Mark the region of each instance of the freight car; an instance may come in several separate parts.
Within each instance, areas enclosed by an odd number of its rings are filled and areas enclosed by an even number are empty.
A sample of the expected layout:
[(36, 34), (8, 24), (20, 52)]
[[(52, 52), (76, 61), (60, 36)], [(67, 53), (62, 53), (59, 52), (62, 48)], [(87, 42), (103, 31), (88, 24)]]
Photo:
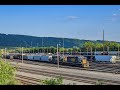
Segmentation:
[(40, 61), (47, 62), (53, 61), (52, 60), (52, 56), (46, 55), (42, 55)]
[(98, 62), (105, 62), (112, 63), (116, 63), (116, 59), (117, 57), (116, 56), (104, 55), (96, 55), (95, 57), (95, 61)]
[[(22, 60), (22, 54), (15, 54), (13, 57), (13, 59), (18, 59)], [(24, 53), (23, 55), (23, 59), (26, 60), (27, 60), (27, 57)]]
[[(39, 61), (51, 63), (55, 63), (55, 65), (58, 61), (59, 58), (59, 63), (62, 64), (70, 64), (70, 63), (74, 65), (78, 64), (79, 65), (83, 67), (89, 67), (89, 63), (85, 57), (81, 56), (73, 56), (75, 55), (71, 56), (62, 56), (58, 55), (60, 56), (54, 55), (27, 55), (23, 54), (23, 60), (28, 60)], [(13, 54), (13, 59), (22, 59), (22, 54), (15, 54), (14, 56)]]
[(8, 54), (4, 55), (3, 53), (2, 58), (11, 59), (13, 59), (14, 54)]
[(62, 56), (58, 55), (60, 56), (54, 55), (50, 56), (52, 58), (48, 59), (50, 60), (50, 63), (57, 63), (57, 57), (59, 59), (59, 63), (62, 63), (63, 61), (63, 60)]
[(28, 60), (27, 58), (27, 60), (37, 61), (50, 62), (50, 57), (51, 57), (53, 56), (43, 55), (27, 55)]
[(41, 57), (41, 55), (34, 55), (33, 58), (34, 61), (40, 61)]
[(27, 60), (33, 60), (33, 55), (27, 55)]

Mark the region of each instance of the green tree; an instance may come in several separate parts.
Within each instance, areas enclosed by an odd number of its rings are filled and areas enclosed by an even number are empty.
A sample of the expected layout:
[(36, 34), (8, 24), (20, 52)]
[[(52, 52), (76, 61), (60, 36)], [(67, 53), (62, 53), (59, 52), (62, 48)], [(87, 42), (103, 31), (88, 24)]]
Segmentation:
[(94, 48), (94, 46), (95, 46), (93, 42), (85, 42), (83, 46), (85, 47), (83, 48), (88, 48), (89, 51), (91, 49), (89, 48)]
[(59, 51), (59, 52), (63, 52), (64, 48), (60, 48)]
[(63, 78), (61, 77), (57, 77), (55, 78), (42, 80), (39, 81), (42, 82), (43, 85), (63, 85)]
[(96, 42), (95, 47), (97, 51), (102, 51), (103, 49), (103, 44), (101, 43), (97, 43)]
[(68, 48), (68, 52), (70, 53), (73, 52), (73, 48)]
[(116, 51), (118, 48), (119, 43), (113, 41), (109, 43), (111, 44), (109, 45), (111, 50), (114, 51)]
[(95, 85), (103, 85), (103, 82), (99, 80), (98, 80)]
[(9, 62), (6, 62), (2, 60), (0, 60), (0, 85), (14, 85), (19, 84), (17, 80), (15, 78), (16, 73), (15, 75), (15, 73), (16, 69), (12, 66), (11, 66)]
[(0, 49), (0, 60), (2, 57), (2, 51)]
[(107, 47), (110, 47), (110, 43), (112, 42), (106, 41), (104, 43), (104, 50), (107, 51)]
[(78, 52), (79, 51), (79, 47), (75, 46), (73, 46), (73, 52)]

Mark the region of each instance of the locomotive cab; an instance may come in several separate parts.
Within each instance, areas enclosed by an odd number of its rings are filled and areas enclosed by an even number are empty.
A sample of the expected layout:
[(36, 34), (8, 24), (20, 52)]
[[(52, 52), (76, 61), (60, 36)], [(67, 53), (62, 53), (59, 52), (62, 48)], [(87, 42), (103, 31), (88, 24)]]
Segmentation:
[(81, 60), (82, 67), (85, 68), (89, 67), (89, 61), (88, 63), (87, 58), (86, 60), (85, 58)]

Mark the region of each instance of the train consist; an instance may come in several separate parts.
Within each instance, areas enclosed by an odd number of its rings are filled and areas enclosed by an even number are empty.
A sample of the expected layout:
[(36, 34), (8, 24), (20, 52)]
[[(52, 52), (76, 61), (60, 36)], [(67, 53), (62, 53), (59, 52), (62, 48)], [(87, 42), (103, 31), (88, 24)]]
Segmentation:
[(23, 57), (23, 60), (29, 60), (36, 61), (45, 62), (58, 64), (57, 63), (59, 59), (59, 63), (62, 64), (78, 65), (81, 67), (85, 67), (83, 68), (88, 67), (89, 67), (89, 63), (87, 59), (83, 56), (78, 55), (80, 56), (76, 55), (77, 56), (73, 55), (63, 55), (65, 56), (61, 55), (57, 56), (58, 55), (39, 55), (41, 54), (38, 55), (34, 54), (32, 55), (28, 54), (30, 55), (25, 54), (21, 55), (23, 54), (6, 54), (8, 55), (3, 55), (3, 58), (12, 59), (18, 59), (22, 60)]
[[(69, 52), (64, 52), (65, 55), (118, 55), (119, 54), (120, 56), (120, 52), (116, 51), (108, 51), (110, 52), (104, 51), (106, 52), (101, 51), (98, 51), (94, 52), (71, 52), (73, 53)], [(62, 52), (58, 54), (63, 54), (63, 52)]]
[[(119, 55), (120, 57), (120, 51), (118, 54), (118, 51), (111, 51), (109, 52), (80, 52), (74, 53), (76, 52), (70, 53), (65, 53), (65, 55), (69, 55), (67, 54), (72, 55), (81, 55), (87, 58), (88, 61), (99, 62), (103, 62), (112, 63), (116, 63), (116, 60), (117, 62), (120, 58)], [(59, 53), (62, 54), (64, 53)]]

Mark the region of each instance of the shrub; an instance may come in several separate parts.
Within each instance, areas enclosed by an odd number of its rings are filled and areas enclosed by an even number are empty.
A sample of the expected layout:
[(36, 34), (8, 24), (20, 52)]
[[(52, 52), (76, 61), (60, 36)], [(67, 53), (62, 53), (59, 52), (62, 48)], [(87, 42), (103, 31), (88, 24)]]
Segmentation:
[(43, 85), (62, 85), (63, 83), (63, 78), (61, 77), (57, 77), (55, 78), (43, 80), (39, 81), (43, 83)]
[(103, 82), (99, 80), (96, 82), (96, 85), (103, 85)]
[(15, 79), (15, 73), (16, 69), (11, 65), (10, 64), (9, 62), (6, 62), (1, 59), (0, 62), (0, 85), (16, 85), (18, 81)]

